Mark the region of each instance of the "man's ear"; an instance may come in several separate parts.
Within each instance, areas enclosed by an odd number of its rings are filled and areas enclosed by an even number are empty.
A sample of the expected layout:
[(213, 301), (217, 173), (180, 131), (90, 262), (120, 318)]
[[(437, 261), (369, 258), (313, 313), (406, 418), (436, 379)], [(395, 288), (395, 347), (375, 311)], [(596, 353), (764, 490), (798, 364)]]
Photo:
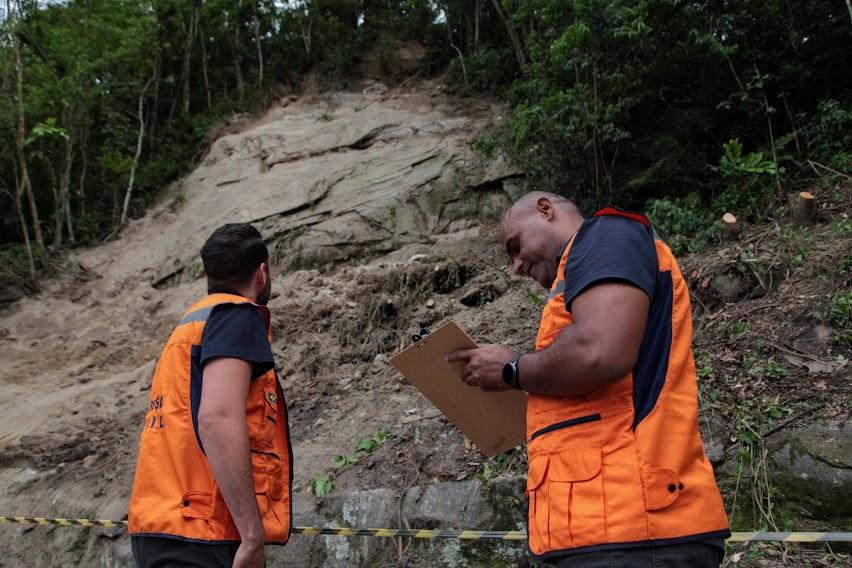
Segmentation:
[(545, 197), (541, 197), (537, 200), (536, 204), (538, 212), (548, 221), (552, 220), (555, 214), (555, 210), (552, 203), (549, 198)]
[(258, 268), (255, 275), (255, 282), (258, 287), (262, 290), (266, 283), (266, 281), (269, 276), (267, 268), (267, 263), (261, 263)]

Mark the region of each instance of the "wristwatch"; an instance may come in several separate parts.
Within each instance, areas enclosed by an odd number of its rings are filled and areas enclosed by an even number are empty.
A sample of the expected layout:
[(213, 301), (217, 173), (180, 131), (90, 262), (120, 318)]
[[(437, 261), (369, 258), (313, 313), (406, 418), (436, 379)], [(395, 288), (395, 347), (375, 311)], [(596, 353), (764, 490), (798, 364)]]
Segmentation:
[(522, 352), (517, 354), (508, 362), (504, 366), (502, 372), (502, 377), (505, 383), (512, 388), (520, 390), (521, 389), (520, 382), (520, 377), (518, 365), (519, 359), (526, 353)]

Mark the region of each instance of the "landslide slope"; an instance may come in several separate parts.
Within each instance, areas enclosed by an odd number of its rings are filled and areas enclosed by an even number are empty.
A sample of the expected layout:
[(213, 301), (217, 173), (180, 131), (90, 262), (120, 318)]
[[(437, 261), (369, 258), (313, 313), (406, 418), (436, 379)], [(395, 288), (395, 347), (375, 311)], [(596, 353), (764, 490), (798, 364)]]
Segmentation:
[[(116, 241), (73, 253), (61, 275), (45, 283), (42, 293), (10, 305), (0, 316), (0, 399), (0, 501), (4, 514), (124, 519), (153, 368), (161, 347), (183, 310), (206, 291), (197, 251), (211, 231), (225, 222), (252, 222), (263, 232), (272, 253), (274, 350), (290, 404), (299, 499), (313, 499), (301, 489), (337, 454), (350, 450), (358, 433), (393, 424), (408, 409), (428, 406), (387, 371), (381, 380), (367, 374), (376, 354), (393, 351), (403, 330), (430, 322), (382, 322), (372, 313), (383, 298), (365, 281), (379, 275), (385, 291), (408, 303), (425, 293), (409, 282), (394, 280), (404, 265), (432, 277), (468, 278), (452, 265), (439, 275), (430, 263), (408, 260), (419, 252), (442, 258), (442, 246), (459, 248), (478, 241), (482, 223), (492, 223), (509, 201), (513, 171), (500, 160), (484, 164), (470, 143), (501, 119), (504, 109), (496, 104), (451, 98), (431, 83), (414, 90), (388, 91), (377, 83), (360, 92), (346, 92), (286, 100), (261, 117), (239, 121), (213, 142), (197, 169), (165, 191), (162, 199), (142, 218), (131, 222)], [(1, 565), (119, 564), (130, 559), (127, 539), (105, 530), (4, 528), (0, 533)], [(389, 268), (360, 265), (384, 257)]]
[[(420, 330), (454, 318), (480, 342), (498, 342), (517, 349), (531, 349), (544, 293), (536, 284), (511, 275), (495, 237), (497, 220), (516, 194), (516, 172), (499, 158), (485, 163), (470, 145), (499, 122), (506, 110), (495, 103), (448, 97), (437, 84), (424, 83), (411, 90), (387, 90), (375, 83), (364, 90), (285, 100), (259, 118), (234, 120), (221, 130), (194, 171), (168, 189), (143, 218), (132, 221), (115, 241), (72, 253), (61, 274), (44, 284), (42, 293), (10, 305), (0, 316), (0, 515), (121, 519), (125, 515), (155, 359), (181, 312), (206, 291), (197, 251), (212, 230), (225, 222), (253, 222), (268, 240), (273, 262), (273, 348), (288, 403), (295, 458), (294, 502), (298, 524), (364, 523), (373, 518), (393, 526), (511, 529), (523, 527), (523, 451), (488, 461), (388, 364), (388, 358)], [(821, 215), (815, 227), (796, 226), (783, 217), (745, 229), (738, 239), (680, 261), (692, 291), (703, 439), (737, 530), (776, 526), (804, 530), (847, 530), (852, 516), (852, 469), (849, 464), (850, 421), (852, 226), (848, 214), (852, 186), (845, 182), (816, 187)], [(298, 537), (284, 550), (270, 551), (270, 566), (396, 566), (408, 559), (410, 566), (513, 566), (525, 563), (523, 545), (503, 548), (446, 541), (433, 545)], [(7, 526), (0, 527), (0, 566), (45, 565), (130, 566), (129, 542), (122, 530)], [(732, 549), (728, 562), (743, 566), (847, 566), (850, 558), (822, 547), (753, 545)], [(318, 500), (311, 480), (325, 480), (333, 492)]]

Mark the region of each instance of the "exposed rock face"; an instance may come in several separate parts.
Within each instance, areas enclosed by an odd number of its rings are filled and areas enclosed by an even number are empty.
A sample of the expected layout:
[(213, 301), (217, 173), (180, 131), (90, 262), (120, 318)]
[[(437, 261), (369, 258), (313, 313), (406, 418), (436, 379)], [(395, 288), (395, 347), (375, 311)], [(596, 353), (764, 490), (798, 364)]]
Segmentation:
[[(515, 172), (501, 159), (485, 163), (470, 145), (498, 122), (505, 109), (494, 103), (457, 99), (443, 95), (439, 86), (422, 85), (412, 92), (369, 86), (362, 91), (288, 100), (256, 121), (241, 116), (224, 125), (197, 169), (169, 189), (145, 217), (132, 221), (116, 241), (73, 253), (75, 270), (47, 283), (39, 296), (22, 300), (0, 315), (0, 397), (11, 402), (0, 411), (0, 515), (124, 518), (134, 473), (136, 449), (155, 361), (179, 314), (206, 292), (198, 252), (213, 229), (227, 222), (253, 222), (268, 241), (273, 257), (273, 347), (290, 407), (296, 471), (295, 504), (298, 524), (348, 522), (349, 517), (315, 512), (307, 480), (328, 469), (334, 455), (351, 452), (358, 436), (390, 427), (396, 436), (412, 435), (406, 416), (422, 417), (423, 452), (438, 447), (434, 476), (465, 462), (464, 438), (431, 415), (432, 408), (414, 388), (403, 384), (387, 365), (387, 357), (409, 333), (407, 326), (428, 325), (461, 309), (457, 289), (478, 275), (491, 283), (504, 280), (499, 268), (489, 268), (499, 251), (487, 231), (510, 202)], [(0, 533), (1, 565), (131, 565), (129, 540), (123, 532), (103, 529), (7, 527)], [(453, 510), (441, 511), (426, 489), (416, 519), (444, 523)], [(363, 479), (339, 480), (339, 490), (370, 489), (395, 480), (373, 476), (370, 486)], [(274, 558), (306, 567), (296, 543)], [(506, 320), (501, 306), (488, 315), (495, 321)], [(480, 292), (484, 303), (497, 295)], [(346, 510), (360, 512), (357, 501)], [(527, 298), (520, 286), (514, 295)], [(337, 540), (337, 550), (350, 545)]]
[(422, 44), (414, 41), (401, 41), (390, 47), (379, 47), (363, 55), (358, 66), (361, 76), (378, 80), (389, 79), (394, 80), (414, 74), (423, 69), (423, 62), (427, 55), (427, 51)]
[(312, 103), (298, 102), (270, 112), (261, 122), (216, 140), (200, 166), (183, 181), (182, 205), (174, 222), (165, 227), (151, 247), (165, 254), (152, 279), (158, 288), (198, 276), (197, 250), (205, 237), (223, 222), (250, 222), (256, 224), (268, 240), (280, 268), (310, 267), (332, 261), (394, 250), (407, 243), (424, 241), (431, 235), (460, 230), (485, 217), (498, 215), (509, 202), (500, 182), (514, 174), (500, 158), (486, 165), (469, 145), (502, 111), (495, 105), (466, 103), (464, 116), (449, 100), (421, 95), (388, 97), (377, 93), (340, 93)]
[(842, 424), (823, 426), (816, 425), (803, 429), (791, 431), (775, 444), (771, 456), (773, 470), (773, 480), (780, 490), (786, 502), (795, 508), (800, 514), (814, 519), (833, 520), (838, 524), (848, 526), (852, 516), (852, 422), (848, 421)]
[[(395, 527), (458, 529), (479, 530), (526, 530), (524, 487), (525, 478), (511, 476), (484, 484), (478, 481), (448, 482), (421, 487), (412, 487), (402, 495), (383, 489), (335, 494), (325, 499), (321, 508), (303, 511), (300, 518), (310, 520), (322, 526)], [(352, 539), (337, 537), (308, 538), (295, 536), (285, 550), (271, 552), (270, 563), (286, 567), (319, 566), (349, 567), (391, 565), (406, 560), (409, 567), (432, 567), (437, 566), (481, 568), (496, 568), (532, 565), (528, 557), (525, 541), (467, 541), (444, 539), (427, 540), (414, 538), (399, 549), (392, 539), (363, 537)]]
[[(198, 168), (169, 190), (144, 218), (132, 221), (117, 240), (73, 254), (75, 270), (47, 283), (39, 296), (22, 300), (0, 316), (0, 419), (0, 514), (124, 518), (132, 484), (136, 449), (154, 366), (163, 344), (183, 310), (206, 292), (197, 251), (211, 231), (225, 222), (253, 222), (269, 241), (273, 254), (272, 345), (289, 405), (295, 459), (294, 520), (299, 525), (523, 530), (527, 522), (522, 478), (506, 478), (484, 484), (472, 480), (482, 471), (483, 457), (388, 365), (388, 357), (423, 327), (432, 328), (451, 317), (481, 342), (500, 342), (515, 350), (532, 349), (545, 291), (531, 281), (511, 275), (494, 235), (496, 219), (515, 195), (514, 172), (502, 159), (484, 163), (469, 144), (496, 124), (505, 110), (493, 103), (454, 99), (427, 85), (410, 94), (375, 84), (362, 91), (291, 100), (255, 121), (242, 116), (223, 126)], [(850, 517), (850, 425), (789, 430), (772, 447), (773, 472), (785, 502), (821, 528), (846, 528)], [(528, 566), (525, 542), (405, 541), (294, 536), (287, 548), (269, 548), (269, 566), (387, 566), (408, 559), (408, 566)], [(0, 531), (0, 566), (67, 565), (132, 566), (128, 537), (119, 529), (5, 526)], [(708, 412), (700, 420), (705, 447), (729, 496), (735, 492), (737, 460), (730, 457), (731, 426)], [(359, 437), (389, 430), (391, 439), (370, 457), (356, 451)], [(334, 474), (335, 489), (319, 504), (307, 486), (315, 474)], [(749, 293), (736, 282), (722, 282), (707, 295), (710, 304)], [(332, 464), (338, 455), (358, 456), (359, 465), (336, 471)], [(815, 341), (831, 342), (831, 329), (814, 329)]]

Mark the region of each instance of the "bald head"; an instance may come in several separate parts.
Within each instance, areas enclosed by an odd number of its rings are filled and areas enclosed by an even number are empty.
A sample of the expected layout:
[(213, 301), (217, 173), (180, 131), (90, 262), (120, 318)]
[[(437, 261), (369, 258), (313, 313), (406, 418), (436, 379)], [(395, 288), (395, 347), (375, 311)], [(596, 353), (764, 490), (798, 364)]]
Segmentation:
[(515, 272), (533, 278), (544, 286), (549, 287), (554, 278), (558, 265), (559, 256), (566, 243), (583, 222), (583, 217), (578, 207), (568, 199), (555, 193), (534, 191), (523, 195), (504, 215), (500, 225), (499, 238), (509, 256)]
[(572, 201), (560, 195), (551, 192), (539, 191), (531, 191), (518, 199), (504, 214), (501, 221), (501, 228), (512, 216), (526, 215), (534, 213), (538, 211), (539, 202), (543, 199), (549, 201), (554, 208), (558, 209), (581, 216), (581, 211)]

